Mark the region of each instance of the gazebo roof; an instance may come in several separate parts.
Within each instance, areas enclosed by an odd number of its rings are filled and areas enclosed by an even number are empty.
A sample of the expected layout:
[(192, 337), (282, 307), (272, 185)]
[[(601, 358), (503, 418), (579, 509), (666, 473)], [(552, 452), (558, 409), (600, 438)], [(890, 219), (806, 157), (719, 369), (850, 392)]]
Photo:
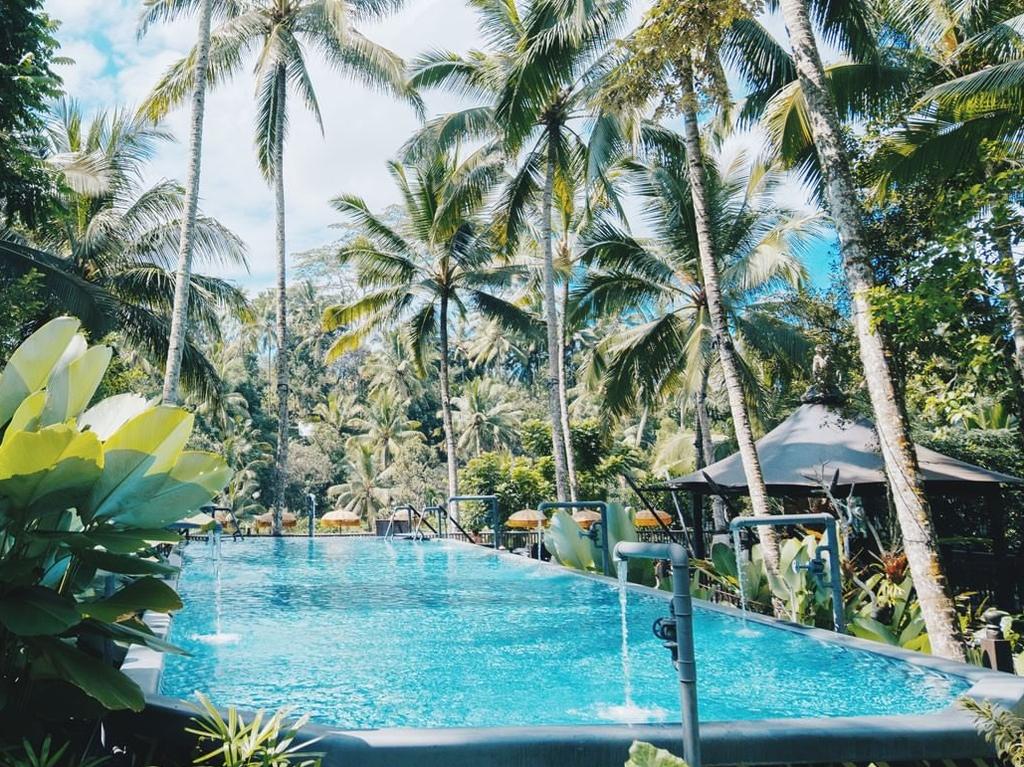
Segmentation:
[[(886, 482), (879, 442), (873, 423), (865, 419), (847, 417), (828, 402), (805, 402), (792, 415), (759, 440), (756, 445), (768, 491), (772, 496), (801, 496), (821, 494), (823, 485), (831, 486), (848, 493), (851, 486), (862, 492), (882, 492)], [(927, 490), (936, 493), (978, 493), (1004, 485), (1024, 486), (1024, 480), (957, 460), (921, 446), (915, 447)], [(656, 490), (685, 490), (709, 494), (717, 490), (740, 496), (748, 492), (740, 455), (736, 453), (705, 468), (679, 478), (670, 479), (650, 488)]]

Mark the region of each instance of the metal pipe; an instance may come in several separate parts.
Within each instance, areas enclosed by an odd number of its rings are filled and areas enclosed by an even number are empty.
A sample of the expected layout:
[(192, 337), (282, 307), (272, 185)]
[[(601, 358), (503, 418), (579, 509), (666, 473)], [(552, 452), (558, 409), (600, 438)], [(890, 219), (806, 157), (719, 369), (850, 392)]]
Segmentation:
[[(451, 506), (452, 502), (457, 503), (461, 501), (476, 501), (489, 503), (490, 508), (491, 524), (494, 536), (493, 545), (494, 550), (500, 548), (501, 527), (498, 510), (498, 500), (496, 495), (461, 495), (448, 497), (447, 505)], [(453, 518), (449, 516), (453, 522), (457, 522), (457, 518)]]
[(692, 599), (690, 594), (689, 559), (686, 549), (677, 543), (655, 544), (649, 543), (619, 542), (615, 548), (614, 555), (617, 562), (638, 559), (669, 560), (672, 564), (672, 576), (673, 592), (671, 606), (675, 624), (675, 642), (666, 641), (666, 645), (672, 651), (679, 684), (684, 759), (688, 767), (702, 767), (698, 711), (696, 666), (693, 635), (693, 618)]
[(605, 575), (611, 575), (611, 553), (608, 546), (608, 504), (603, 501), (569, 501), (565, 502), (542, 502), (538, 507), (538, 511), (544, 512), (550, 509), (578, 509), (595, 508), (601, 513), (600, 532), (600, 547), (602, 551), (602, 570)]
[(730, 529), (734, 531), (743, 528), (755, 528), (761, 526), (775, 527), (814, 524), (821, 524), (825, 526), (828, 542), (827, 548), (829, 555), (830, 584), (832, 595), (834, 630), (839, 633), (845, 633), (845, 621), (840, 562), (836, 519), (830, 515), (820, 513), (735, 517), (730, 524)]

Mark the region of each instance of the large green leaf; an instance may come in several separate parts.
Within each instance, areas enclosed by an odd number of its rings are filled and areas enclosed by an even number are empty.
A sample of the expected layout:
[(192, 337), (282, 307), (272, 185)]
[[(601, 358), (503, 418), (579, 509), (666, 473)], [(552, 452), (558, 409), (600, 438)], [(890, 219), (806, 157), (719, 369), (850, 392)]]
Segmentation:
[(23, 508), (45, 500), (52, 502), (57, 498), (70, 499), (86, 494), (101, 475), (103, 458), (101, 445), (95, 434), (81, 433), (64, 425), (55, 425), (36, 432), (17, 432), (8, 436), (0, 447), (0, 497), (7, 497), (12, 507)]
[(35, 431), (39, 428), (41, 416), (46, 403), (47, 394), (45, 390), (41, 390), (25, 398), (12, 416), (5, 433), (5, 438), (19, 431)]
[(188, 655), (186, 651), (179, 647), (159, 638), (141, 621), (137, 619), (131, 619), (116, 623), (111, 623), (87, 618), (76, 631), (86, 633), (92, 633), (121, 643), (143, 645), (159, 652), (181, 655)]
[(62, 596), (50, 589), (38, 586), (32, 586), (13, 590), (0, 599), (0, 624), (14, 634), (22, 636), (59, 635), (80, 622), (81, 618), (76, 610), (73, 600)]
[(191, 432), (194, 417), (177, 407), (160, 406), (145, 411), (124, 423), (104, 444), (104, 472), (94, 487), (87, 506), (95, 517), (110, 517), (146, 502), (166, 483), (168, 473), (173, 468)]
[(576, 521), (572, 519), (571, 515), (563, 509), (559, 509), (554, 512), (549, 528), (545, 533), (544, 540), (545, 547), (553, 554), (560, 564), (578, 569), (591, 569), (594, 565), (593, 547), (589, 540), (581, 534), (582, 530)]
[(153, 560), (128, 555), (96, 550), (86, 550), (78, 553), (78, 558), (86, 564), (108, 572), (127, 575), (168, 575), (178, 571), (175, 567)]
[(24, 398), (41, 388), (45, 385), (54, 367), (59, 361), (79, 328), (79, 320), (69, 317), (61, 317), (49, 322), (26, 339), (12, 355), (0, 377), (0, 426), (7, 423)]
[(634, 741), (629, 750), (629, 760), (625, 763), (625, 767), (687, 767), (686, 761), (674, 755), (664, 749), (660, 749), (649, 743), (638, 741)]
[(95, 602), (79, 603), (78, 610), (82, 615), (111, 623), (117, 623), (146, 610), (152, 610), (158, 612), (168, 612), (181, 609), (182, 603), (176, 592), (162, 580), (151, 577), (144, 577), (130, 583), (109, 597)]
[(97, 434), (101, 441), (106, 441), (129, 420), (142, 413), (149, 406), (146, 398), (136, 394), (120, 394), (106, 398), (84, 412), (78, 419), (79, 428), (89, 430)]
[(159, 527), (178, 521), (209, 502), (228, 483), (232, 473), (221, 457), (214, 454), (197, 451), (183, 452), (159, 489), (112, 516), (111, 521), (124, 525), (133, 526)]
[(144, 695), (136, 683), (111, 666), (58, 639), (48, 637), (34, 642), (34, 648), (51, 666), (55, 676), (70, 682), (108, 709), (141, 711), (144, 706)]
[(106, 346), (94, 346), (65, 366), (57, 369), (53, 374), (46, 388), (47, 392), (46, 403), (40, 421), (43, 426), (63, 422), (80, 414), (86, 407), (98, 388), (109, 364), (112, 354), (111, 348)]

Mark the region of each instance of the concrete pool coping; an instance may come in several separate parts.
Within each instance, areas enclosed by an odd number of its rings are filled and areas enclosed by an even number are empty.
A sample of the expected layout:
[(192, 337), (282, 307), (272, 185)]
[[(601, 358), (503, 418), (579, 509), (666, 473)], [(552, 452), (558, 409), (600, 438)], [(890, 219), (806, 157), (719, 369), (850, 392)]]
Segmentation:
[[(551, 765), (555, 767), (621, 767), (633, 740), (646, 740), (676, 753), (682, 752), (679, 723), (627, 725), (597, 724), (472, 728), (387, 728), (368, 730), (346, 730), (318, 724), (306, 724), (302, 734), (319, 739), (313, 749), (324, 754), (324, 765), (358, 764), (370, 767), (410, 764), (423, 767)], [(909, 715), (775, 719), (701, 722), (701, 741), (706, 765), (892, 761), (991, 758), (995, 752), (975, 730), (972, 717), (954, 703), (939, 711)], [(1024, 678), (755, 614), (748, 614), (747, 620), (963, 678), (972, 684), (964, 695), (1020, 713), (1024, 712)], [(158, 694), (164, 655), (144, 647), (132, 646), (122, 669), (142, 687), (148, 704), (138, 726), (167, 734), (175, 726), (179, 733), (196, 711), (189, 702)], [(597, 580), (617, 588), (617, 580), (598, 574), (575, 571), (554, 563), (539, 563), (563, 572)], [(171, 629), (169, 616), (146, 616), (147, 623), (163, 639)], [(700, 608), (740, 618), (739, 609), (695, 599)], [(522, 558), (518, 555), (459, 541), (445, 543), (472, 547), (492, 556)], [(629, 589), (668, 600), (671, 593), (631, 583)], [(666, 674), (674, 673), (666, 654)]]

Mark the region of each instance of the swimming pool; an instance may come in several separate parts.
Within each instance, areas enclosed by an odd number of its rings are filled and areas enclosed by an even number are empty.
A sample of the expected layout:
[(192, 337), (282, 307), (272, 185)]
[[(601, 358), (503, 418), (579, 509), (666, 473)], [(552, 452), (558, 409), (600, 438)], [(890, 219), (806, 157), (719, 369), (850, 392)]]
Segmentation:
[[(624, 648), (617, 588), (606, 580), (583, 577), (556, 567), (456, 542), (280, 538), (223, 543), (219, 569), (205, 544), (188, 545), (178, 586), (186, 606), (172, 621), (170, 640), (192, 654), (166, 657), (159, 690), (165, 695), (188, 698), (198, 689), (220, 704), (252, 709), (289, 705), (323, 723), (351, 730), (404, 727), (431, 728), (678, 722), (678, 690), (668, 654), (651, 632), (651, 622), (668, 611), (662, 596), (631, 589), (627, 606), (628, 641)], [(702, 722), (920, 714), (945, 708), (972, 685), (968, 679), (758, 621), (745, 630), (737, 616), (697, 606), (694, 626)]]

